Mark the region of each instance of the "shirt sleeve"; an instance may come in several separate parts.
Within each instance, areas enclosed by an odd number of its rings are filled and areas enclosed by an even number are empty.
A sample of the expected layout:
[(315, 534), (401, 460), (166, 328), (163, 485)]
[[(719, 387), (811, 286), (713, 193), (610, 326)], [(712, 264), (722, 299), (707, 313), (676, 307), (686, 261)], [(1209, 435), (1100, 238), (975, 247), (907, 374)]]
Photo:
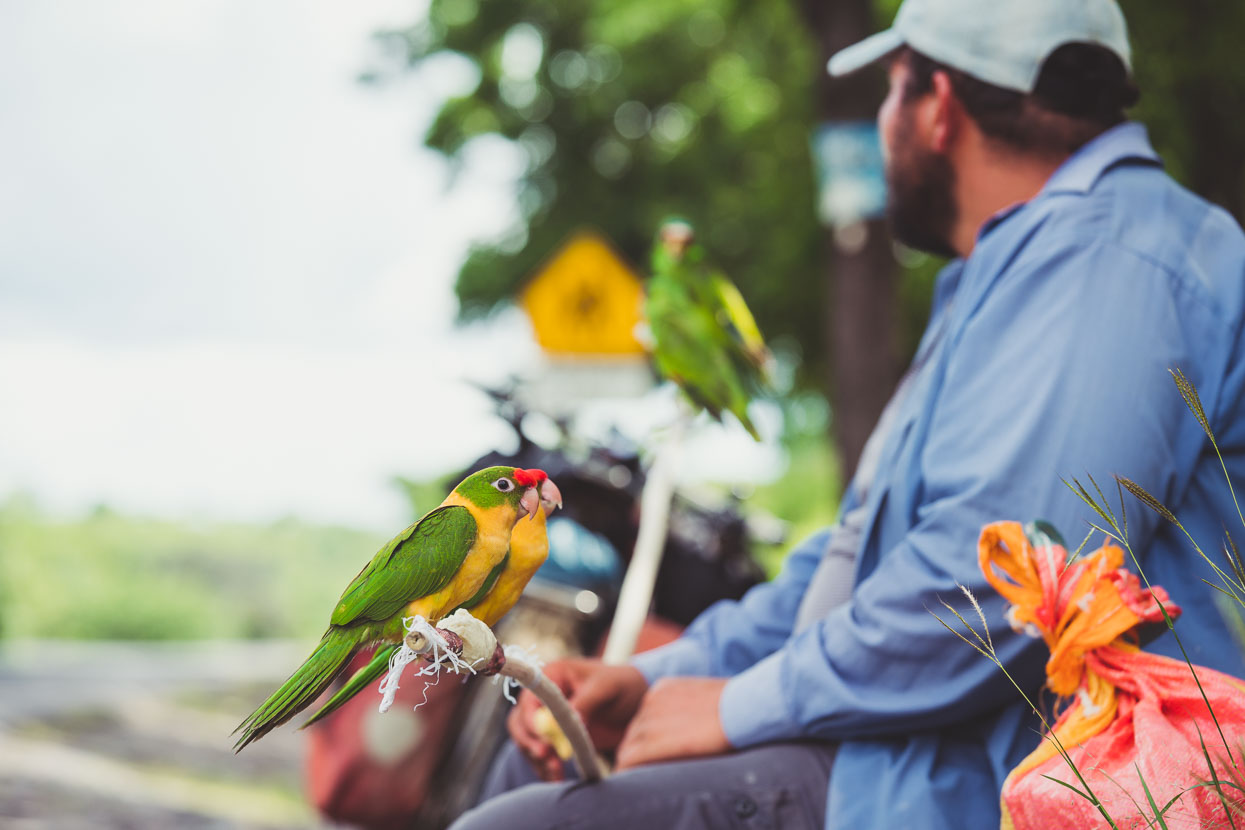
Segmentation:
[[(1190, 364), (1187, 342), (1197, 327), (1220, 324), (1178, 296), (1177, 278), (1151, 262), (1109, 245), (1080, 241), (1035, 255), (1004, 273), (962, 324), (952, 329), (926, 423), (912, 456), (919, 476), (912, 515), (894, 515), (895, 507), (884, 505), (878, 521), (901, 523), (900, 542), (881, 552), (876, 567), (856, 587), (852, 600), (730, 679), (719, 706), (724, 729), (733, 746), (804, 737), (842, 740), (939, 728), (980, 715), (1016, 700), (1016, 688), (1003, 672), (947, 628), (964, 629), (942, 602), (953, 604), (979, 631), (983, 627), (960, 585), (979, 600), (997, 655), (1021, 688), (1035, 691), (1044, 679), (1045, 647), (1041, 642), (1012, 632), (1004, 621), (1005, 605), (977, 569), (976, 543), (983, 524), (1001, 519), (1049, 519), (1067, 535), (1072, 549), (1084, 538), (1093, 514), (1060, 480), (1095, 478), (1116, 504), (1115, 473), (1126, 475), (1163, 500), (1184, 486), (1178, 458), (1196, 454), (1180, 436), (1198, 430), (1169, 379), (1168, 367)], [(1133, 501), (1127, 514), (1130, 538), (1140, 546), (1152, 535), (1157, 518)]]
[(664, 676), (730, 676), (750, 667), (763, 657), (777, 650), (790, 636), (802, 597), (830, 537), (831, 530), (823, 530), (807, 538), (787, 556), (782, 571), (775, 580), (753, 587), (740, 601), (728, 600), (719, 601), (697, 617), (679, 639), (665, 646), (633, 657), (632, 662), (651, 683)]

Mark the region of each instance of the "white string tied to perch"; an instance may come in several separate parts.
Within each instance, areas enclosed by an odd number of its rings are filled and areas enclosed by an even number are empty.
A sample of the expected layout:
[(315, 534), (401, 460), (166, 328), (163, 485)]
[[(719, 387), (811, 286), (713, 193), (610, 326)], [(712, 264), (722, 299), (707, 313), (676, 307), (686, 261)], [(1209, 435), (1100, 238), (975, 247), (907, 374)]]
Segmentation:
[[(512, 659), (520, 660), (532, 668), (537, 678), (543, 679), (543, 669), (544, 661), (518, 644), (507, 644), (502, 649), (508, 663)], [(500, 673), (493, 678), (495, 683), (500, 682), (503, 696), (510, 704), (517, 704), (515, 690), (523, 686), (516, 677)]]
[[(403, 625), (408, 634), (421, 636), (426, 644), (425, 650), (417, 651), (409, 646), (405, 639), (400, 647), (390, 658), (388, 673), (379, 687), (383, 697), (378, 711), (385, 714), (391, 707), (398, 689), (401, 674), (409, 664), (429, 652), (432, 663), (419, 669), (414, 676), (435, 677), (445, 668), (461, 673), (475, 674), (474, 664), (477, 660), (468, 661), (456, 653), (433, 625), (420, 615), (404, 618)], [(453, 630), (448, 623), (464, 611), (460, 611), (441, 623), (449, 630)], [(429, 683), (425, 681), (425, 698), (415, 708), (426, 702), (426, 690)]]
[[(402, 645), (391, 659), (389, 673), (382, 684), (382, 713), (391, 707), (402, 670), (418, 657), (428, 657), (433, 663), (417, 671), (416, 676), (433, 676), (446, 669), (462, 674), (496, 673), (532, 691), (548, 708), (572, 747), (575, 760), (585, 782), (600, 780), (605, 774), (582, 721), (561, 692), (540, 670), (541, 662), (514, 645), (500, 649), (492, 630), (463, 608), (433, 626), (419, 615), (403, 620), (407, 633)], [(513, 698), (513, 692), (505, 687), (508, 697)]]

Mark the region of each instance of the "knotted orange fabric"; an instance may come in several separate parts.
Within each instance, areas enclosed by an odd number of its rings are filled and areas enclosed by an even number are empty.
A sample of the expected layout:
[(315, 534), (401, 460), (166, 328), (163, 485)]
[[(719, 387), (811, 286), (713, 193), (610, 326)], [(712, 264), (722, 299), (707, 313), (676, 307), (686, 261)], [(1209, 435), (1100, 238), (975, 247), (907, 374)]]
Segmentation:
[[(1164, 817), (1168, 827), (1229, 827), (1225, 809), (1216, 788), (1197, 784), (1213, 779), (1201, 746), (1203, 740), (1221, 780), (1245, 781), (1245, 683), (1222, 673), (1138, 650), (1136, 629), (1142, 622), (1162, 622), (1164, 609), (1173, 620), (1181, 613), (1162, 588), (1143, 589), (1137, 576), (1123, 569), (1124, 550), (1109, 544), (1068, 564), (1066, 549), (1041, 532), (1034, 532), (1032, 542), (1019, 522), (999, 522), (984, 527), (979, 540), (979, 565), (990, 584), (1012, 603), (1008, 618), (1013, 628), (1043, 638), (1052, 652), (1046, 667), (1048, 688), (1071, 701), (1037, 749), (1009, 774), (1002, 791), (1003, 830), (1051, 830), (1108, 826), (1099, 809), (1052, 778), (1083, 790), (1082, 784), (1056, 747), (1062, 746), (1118, 827), (1147, 826), (1154, 818), (1145, 787), (1160, 808), (1179, 795)], [(1245, 807), (1245, 793), (1227, 786), (1221, 788), (1228, 802)]]

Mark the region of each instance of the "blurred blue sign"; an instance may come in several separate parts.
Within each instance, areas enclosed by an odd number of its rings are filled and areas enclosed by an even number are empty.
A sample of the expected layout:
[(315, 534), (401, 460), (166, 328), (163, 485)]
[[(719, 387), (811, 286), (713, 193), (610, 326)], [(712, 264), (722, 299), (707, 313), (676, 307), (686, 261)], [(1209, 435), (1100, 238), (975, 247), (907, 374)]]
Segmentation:
[(574, 520), (558, 516), (548, 520), (547, 531), (549, 546), (548, 558), (538, 571), (539, 576), (552, 581), (611, 594), (621, 579), (622, 568), (621, 559), (615, 549), (604, 537), (589, 530)]
[(817, 172), (819, 189), (818, 208), (821, 221), (829, 226), (840, 227), (883, 216), (886, 203), (886, 187), (881, 147), (876, 123), (872, 121), (826, 122), (817, 128), (812, 138), (812, 149)]

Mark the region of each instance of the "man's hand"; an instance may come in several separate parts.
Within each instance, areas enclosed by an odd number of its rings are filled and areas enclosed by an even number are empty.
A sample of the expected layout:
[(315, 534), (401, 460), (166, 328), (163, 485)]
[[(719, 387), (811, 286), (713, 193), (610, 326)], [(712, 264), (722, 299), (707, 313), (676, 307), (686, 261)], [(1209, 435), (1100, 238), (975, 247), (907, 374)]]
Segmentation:
[[(609, 751), (617, 747), (629, 722), (635, 714), (648, 687), (647, 681), (637, 668), (627, 665), (607, 665), (596, 659), (567, 659), (553, 662), (543, 668), (544, 675), (560, 689), (583, 720), (597, 751)], [(543, 780), (561, 780), (564, 774), (562, 762), (554, 750), (536, 730), (532, 716), (542, 704), (534, 694), (524, 690), (508, 721), (508, 727), (512, 738)]]
[(631, 721), (617, 752), (616, 770), (662, 761), (717, 755), (730, 751), (731, 747), (722, 727), (719, 715), (719, 703), (726, 679), (716, 678), (683, 677), (660, 679), (644, 696), (638, 712)]

